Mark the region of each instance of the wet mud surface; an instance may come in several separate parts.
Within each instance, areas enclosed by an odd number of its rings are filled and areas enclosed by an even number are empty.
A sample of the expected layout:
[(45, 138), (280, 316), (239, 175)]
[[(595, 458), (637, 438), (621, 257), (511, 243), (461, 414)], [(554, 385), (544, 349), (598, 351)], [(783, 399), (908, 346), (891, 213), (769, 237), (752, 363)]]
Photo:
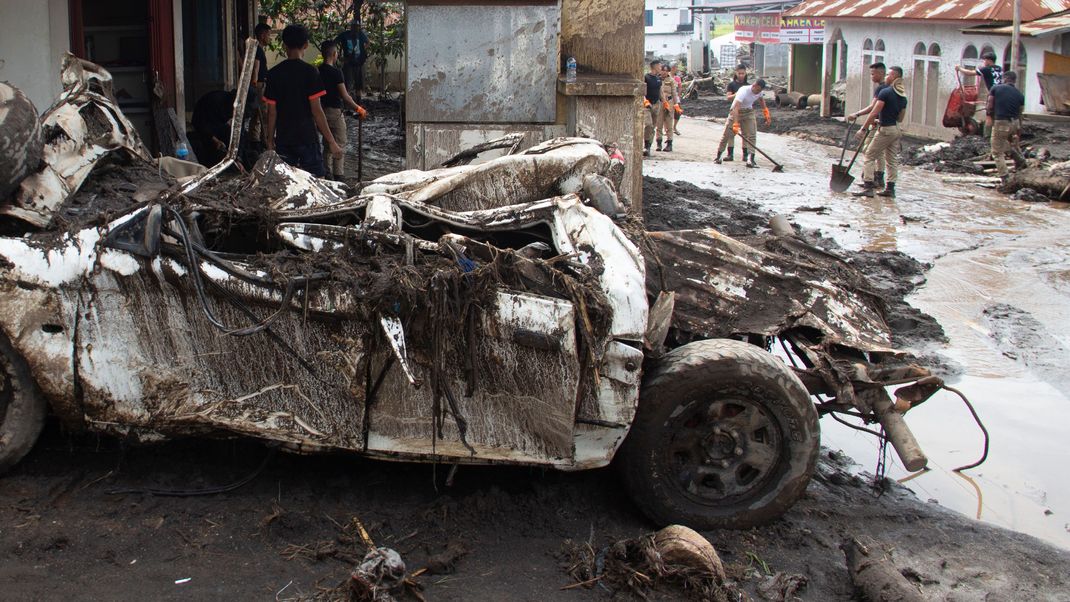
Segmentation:
[[(565, 600), (613, 598), (613, 593), (596, 585), (567, 589), (565, 542), (589, 542), (595, 549), (654, 529), (632, 505), (612, 468), (572, 474), (513, 467), (460, 468), (449, 487), (445, 482), (449, 467), (368, 461), (342, 455), (305, 457), (273, 452), (253, 442), (187, 441), (148, 447), (128, 447), (115, 440), (68, 436), (51, 426), (31, 455), (0, 483), (0, 582), (12, 600), (67, 597), (116, 599), (131, 595), (154, 598), (342, 599), (335, 590), (365, 551), (353, 519), (359, 519), (375, 543), (400, 551), (410, 570), (430, 569), (414, 579), (427, 600)], [(773, 599), (761, 595), (801, 574), (807, 583), (796, 595), (803, 600), (855, 600), (840, 544), (866, 534), (892, 555), (894, 565), (934, 599), (1067, 599), (1069, 555), (1029, 537), (989, 527), (923, 502), (901, 486), (887, 483), (875, 491), (867, 479), (850, 474), (844, 456), (826, 451), (806, 495), (781, 521), (747, 531), (714, 531), (703, 533), (717, 547), (731, 580), (756, 600)], [(180, 492), (231, 483), (253, 473), (256, 477), (244, 487), (214, 496), (174, 497), (145, 494), (147, 488)], [(686, 591), (659, 589), (646, 593), (656, 600), (687, 599)], [(625, 589), (616, 599), (638, 599), (634, 592)]]
[[(712, 228), (734, 237), (743, 237), (766, 231), (773, 214), (755, 203), (730, 194), (723, 195), (714, 190), (699, 187), (684, 181), (673, 182), (647, 175), (644, 179), (643, 197), (644, 217), (649, 231)], [(830, 238), (823, 237), (818, 230), (799, 230), (800, 235), (828, 251), (840, 254), (867, 276), (873, 288), (885, 302), (888, 321), (896, 345), (902, 347), (922, 346), (927, 343), (947, 341), (943, 330), (934, 318), (909, 305), (904, 299), (925, 282), (925, 273), (929, 266), (914, 259), (900, 251), (863, 251), (847, 252)], [(934, 357), (927, 357), (928, 363), (943, 367), (947, 362)]]

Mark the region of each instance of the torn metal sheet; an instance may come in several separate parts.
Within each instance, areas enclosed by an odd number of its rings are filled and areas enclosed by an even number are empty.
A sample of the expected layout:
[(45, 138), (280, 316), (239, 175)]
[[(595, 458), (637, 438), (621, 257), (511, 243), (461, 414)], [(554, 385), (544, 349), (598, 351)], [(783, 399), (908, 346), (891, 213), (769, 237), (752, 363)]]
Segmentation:
[(50, 223), (54, 211), (80, 187), (100, 158), (112, 152), (122, 151), (149, 161), (149, 156), (134, 127), (121, 112), (113, 95), (111, 75), (98, 66), (79, 59), (68, 53), (65, 57), (62, 73), (64, 92), (53, 106), (42, 115), (40, 128), (45, 141), (42, 168), (22, 180), (12, 202), (0, 205), (0, 215), (17, 218), (33, 226), (44, 227)]

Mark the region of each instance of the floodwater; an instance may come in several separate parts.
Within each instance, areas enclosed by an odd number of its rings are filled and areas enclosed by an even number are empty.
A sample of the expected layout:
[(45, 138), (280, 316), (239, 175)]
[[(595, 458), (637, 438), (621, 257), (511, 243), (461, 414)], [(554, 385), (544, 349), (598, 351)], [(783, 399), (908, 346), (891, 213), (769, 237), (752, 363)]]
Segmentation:
[[(711, 160), (723, 125), (684, 118), (673, 155), (658, 153), (644, 165), (644, 174), (675, 181), (684, 180), (732, 196), (751, 200), (805, 227), (819, 229), (848, 250), (901, 251), (932, 266), (925, 283), (907, 301), (938, 320), (951, 342), (912, 351), (938, 354), (955, 374), (946, 380), (970, 399), (990, 434), (988, 461), (976, 469), (955, 473), (951, 469), (972, 463), (982, 455), (983, 436), (960, 398), (943, 390), (905, 417), (929, 459), (930, 471), (910, 476), (890, 449), (886, 476), (901, 480), (919, 496), (971, 516), (1070, 548), (1070, 368), (1070, 207), (1066, 203), (1026, 204), (973, 184), (950, 181), (947, 175), (910, 168), (901, 170), (897, 199), (864, 199), (828, 191), (829, 168), (840, 156), (834, 149), (789, 137), (759, 134), (758, 145), (786, 166), (784, 173), (772, 173), (770, 162), (760, 159), (761, 169), (746, 169), (740, 162), (715, 165)], [(879, 454), (876, 438), (823, 419), (823, 444), (846, 451), (865, 471), (874, 472)], [(852, 171), (861, 181), (861, 159)]]

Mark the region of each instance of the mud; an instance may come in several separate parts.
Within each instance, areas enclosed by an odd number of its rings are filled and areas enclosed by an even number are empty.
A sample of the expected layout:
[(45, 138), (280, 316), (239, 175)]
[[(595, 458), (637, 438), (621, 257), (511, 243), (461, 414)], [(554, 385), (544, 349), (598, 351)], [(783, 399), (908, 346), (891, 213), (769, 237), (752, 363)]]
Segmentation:
[[(771, 118), (771, 124), (767, 126), (761, 116), (758, 117), (758, 131), (762, 132), (789, 135), (821, 144), (843, 148), (847, 127), (842, 120), (821, 117), (819, 110), (812, 108), (777, 107), (771, 100), (767, 100)], [(685, 102), (682, 107), (686, 115), (694, 118), (723, 120), (729, 114), (730, 103), (722, 98), (713, 98), (704, 95), (702, 98)], [(902, 140), (904, 156), (933, 141), (906, 135)], [(857, 131), (857, 125), (854, 125), (851, 132)], [(853, 142), (849, 152), (854, 150)], [(852, 155), (848, 153), (847, 161)]]
[(907, 165), (920, 166), (939, 172), (946, 172), (972, 174), (979, 175), (983, 173), (983, 168), (974, 162), (987, 157), (991, 146), (990, 141), (978, 135), (970, 135), (956, 138), (949, 143), (943, 144), (936, 144), (929, 148), (938, 147), (933, 150), (918, 148), (903, 156), (903, 163)]
[(1028, 312), (1017, 307), (1003, 303), (996, 303), (985, 308), (982, 313), (984, 325), (988, 328), (990, 338), (994, 346), (1006, 357), (1020, 363), (1043, 380), (1064, 394), (1070, 394), (1070, 372), (1065, 370), (1065, 359), (1070, 356), (1070, 348), (1050, 333), (1042, 323)]
[[(248, 485), (222, 495), (190, 497), (152, 496), (138, 489), (187, 490), (230, 483), (255, 472), (270, 451), (251, 441), (201, 441), (128, 448), (118, 440), (68, 436), (51, 426), (32, 454), (0, 483), (0, 582), (11, 599), (154, 597), (305, 600), (343, 583), (366, 548), (356, 536), (352, 520), (359, 519), (375, 543), (401, 552), (411, 572), (430, 565), (452, 546), (462, 545), (469, 552), (452, 563), (453, 573), (416, 576), (427, 600), (567, 600), (612, 598), (611, 588), (597, 585), (562, 590), (572, 583), (562, 551), (566, 541), (589, 542), (595, 547), (644, 534), (654, 529), (632, 505), (612, 469), (570, 474), (512, 467), (460, 468), (447, 487), (448, 467), (366, 461), (345, 456), (274, 455)], [(875, 493), (865, 479), (850, 474), (845, 458), (825, 452), (806, 496), (777, 523), (752, 530), (704, 532), (717, 549), (733, 582), (754, 599), (762, 599), (757, 588), (801, 573), (809, 583), (795, 594), (802, 600), (852, 600), (854, 595), (840, 543), (868, 533), (887, 544), (896, 568), (920, 581), (922, 592), (934, 599), (993, 599), (1061, 599), (1070, 585), (1070, 554), (1028, 537), (981, 524), (922, 501), (897, 484)], [(682, 599), (686, 593), (667, 584), (653, 593), (652, 599)]]
[[(644, 178), (643, 200), (644, 218), (649, 231), (713, 228), (734, 237), (744, 237), (767, 231), (772, 214), (755, 203), (683, 182), (673, 182), (648, 176)], [(823, 237), (817, 230), (799, 230), (801, 235), (822, 248), (844, 256), (867, 277), (874, 290), (884, 301), (887, 320), (893, 332), (893, 343), (899, 348), (922, 347), (929, 343), (947, 341), (944, 331), (934, 318), (909, 305), (904, 299), (925, 282), (924, 274), (930, 266), (914, 259), (900, 251), (883, 252), (871, 251), (846, 252), (830, 238)], [(947, 361), (934, 356), (923, 358), (926, 363), (942, 369), (946, 373)]]
[[(347, 117), (347, 143), (345, 149), (345, 182), (352, 186), (361, 181), (366, 182), (390, 173), (394, 173), (404, 169), (403, 161), (405, 154), (403, 131), (400, 124), (401, 110), (399, 102), (390, 100), (379, 101), (366, 98), (359, 102), (369, 113), (368, 118), (362, 123), (354, 117)], [(358, 155), (360, 147), (357, 142), (363, 137), (363, 163), (361, 166)], [(363, 167), (363, 173), (358, 173), (358, 167)]]

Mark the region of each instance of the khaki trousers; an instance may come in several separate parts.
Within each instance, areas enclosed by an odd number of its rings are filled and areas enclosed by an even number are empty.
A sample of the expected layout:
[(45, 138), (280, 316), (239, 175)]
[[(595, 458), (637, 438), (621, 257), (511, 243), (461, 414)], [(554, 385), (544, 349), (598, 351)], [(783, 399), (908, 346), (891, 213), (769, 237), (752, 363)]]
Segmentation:
[(664, 139), (671, 141), (674, 135), (674, 112), (672, 108), (667, 109), (660, 103), (655, 105), (654, 119), (656, 132), (656, 137), (659, 143)]
[[(872, 144), (876, 134), (876, 131), (873, 131), (865, 140), (862, 152), (864, 157), (869, 145)], [(876, 166), (876, 172), (884, 173), (886, 170), (886, 162), (883, 156), (878, 158)]]
[(898, 125), (890, 125), (888, 126), (880, 126), (872, 140), (866, 148), (863, 175), (864, 182), (873, 182), (878, 160), (882, 159), (886, 162), (885, 177), (886, 183), (896, 183), (899, 160), (898, 154), (900, 141), (902, 133)]
[[(332, 135), (339, 146), (345, 149), (347, 141), (347, 135), (346, 124), (342, 109), (338, 108), (324, 107), (323, 110), (326, 117), (327, 123)], [(344, 175), (344, 154), (340, 157), (336, 158), (331, 155), (329, 146), (324, 140), (324, 149), (323, 153), (327, 176), (340, 177)]]
[(753, 109), (740, 109), (739, 116), (739, 121), (742, 138), (750, 145), (744, 144), (744, 150), (754, 156), (753, 150), (756, 143), (757, 128), (756, 119), (756, 111)]
[(645, 107), (643, 111), (644, 113), (644, 143), (648, 146), (653, 143), (655, 135), (655, 114), (654, 109), (656, 105), (652, 105), (649, 107)]
[(734, 119), (731, 112), (726, 120), (724, 129), (717, 151), (718, 155), (722, 154), (726, 148), (730, 149), (734, 149), (734, 141), (735, 135), (733, 129)]
[(257, 110), (252, 116), (248, 131), (248, 140), (255, 141), (266, 145), (267, 104), (263, 101), (263, 95), (266, 87), (266, 83), (259, 83), (255, 85), (259, 102)]
[(1007, 152), (1012, 150), (1012, 141), (1017, 134), (1020, 126), (1016, 120), (994, 120), (991, 134), (991, 150), (993, 157), (999, 176), (1007, 176), (1009, 173), (1005, 157)]

